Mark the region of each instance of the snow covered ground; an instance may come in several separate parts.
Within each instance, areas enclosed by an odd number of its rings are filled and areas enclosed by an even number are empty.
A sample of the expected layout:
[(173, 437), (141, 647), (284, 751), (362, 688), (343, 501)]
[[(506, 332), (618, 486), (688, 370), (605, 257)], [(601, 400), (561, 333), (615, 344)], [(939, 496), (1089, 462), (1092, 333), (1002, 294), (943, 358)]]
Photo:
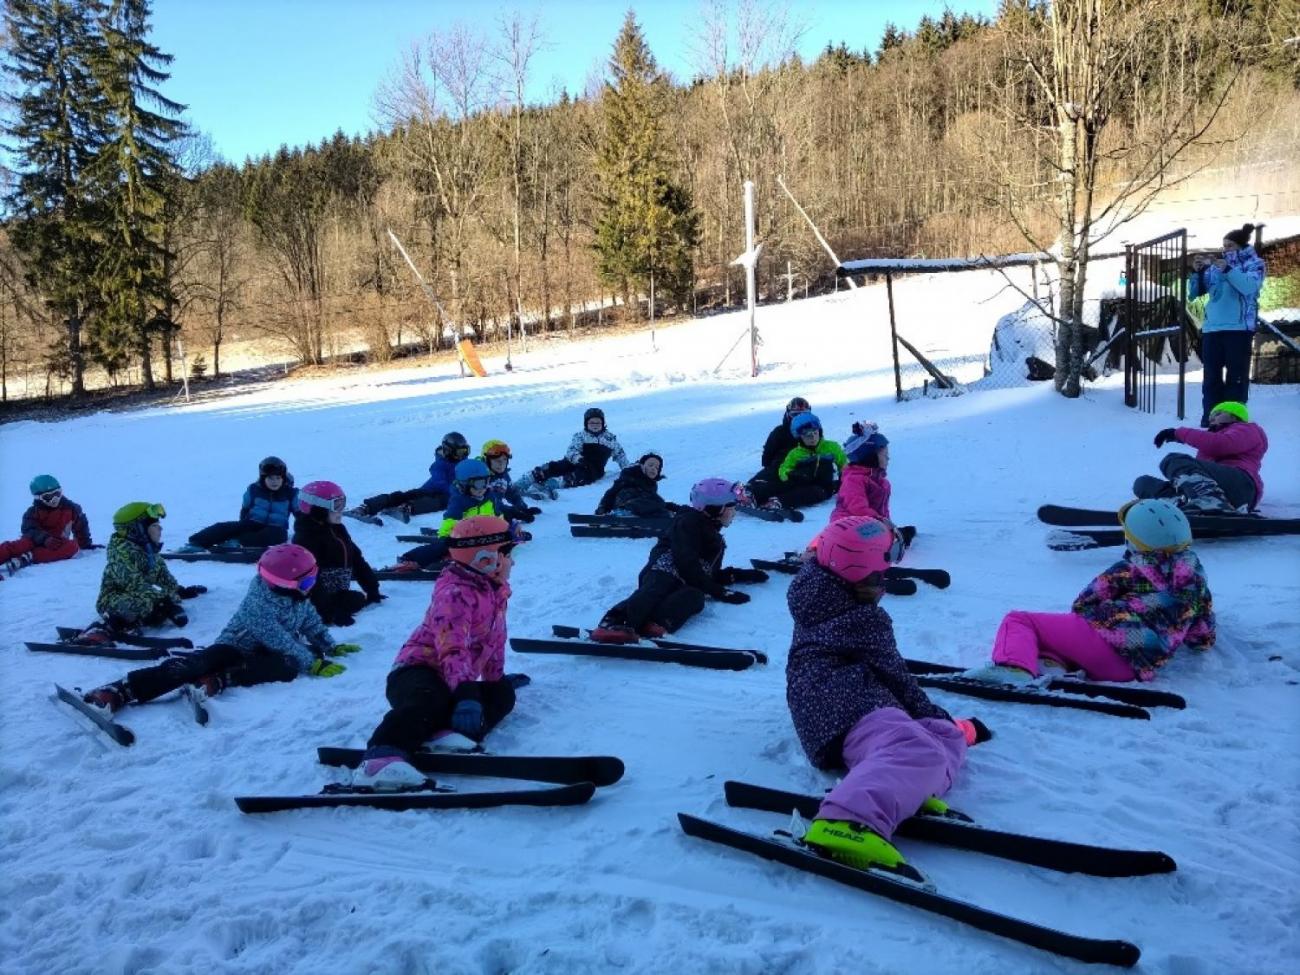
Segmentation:
[[(122, 750), (50, 698), (53, 683), (91, 687), (124, 672), (114, 661), (28, 653), (23, 639), (53, 639), (53, 626), (90, 621), (104, 554), (97, 552), (0, 582), (4, 678), (0, 683), (0, 972), (33, 973), (911, 972), (1073, 972), (1084, 966), (682, 835), (674, 814), (687, 811), (760, 832), (782, 825), (776, 816), (725, 808), (721, 783), (729, 777), (808, 792), (830, 784), (801, 753), (785, 710), (783, 665), (790, 631), (782, 576), (756, 588), (747, 607), (712, 604), (681, 635), (702, 643), (763, 647), (772, 663), (739, 674), (583, 658), (514, 656), (508, 666), (534, 678), (489, 744), (497, 753), (621, 755), (628, 775), (582, 808), (434, 812), (312, 811), (247, 818), (231, 802), (236, 794), (315, 792), (329, 776), (313, 759), (316, 745), (362, 745), (383, 710), (384, 674), (429, 599), (425, 584), (386, 584), (389, 600), (340, 634), (365, 646), (342, 677), (233, 691), (212, 702), (212, 724), (198, 729), (183, 704), (164, 701), (125, 713), (139, 741)], [(653, 447), (666, 456), (665, 495), (681, 501), (697, 477), (752, 475), (762, 441), (791, 394), (807, 395), (833, 437), (859, 418), (874, 418), (890, 436), (895, 517), (921, 527), (909, 564), (951, 569), (953, 587), (890, 601), (901, 647), (912, 656), (970, 665), (985, 659), (1000, 616), (1012, 607), (1060, 610), (1116, 552), (1051, 553), (1033, 513), (1041, 502), (1118, 505), (1135, 475), (1156, 470), (1152, 434), (1173, 422), (1173, 387), (1162, 387), (1157, 417), (1126, 410), (1113, 380), (1068, 403), (1043, 385), (895, 405), (882, 288), (761, 310), (763, 374), (748, 379), (747, 341), (713, 374), (745, 322), (734, 314), (660, 331), (585, 343), (542, 343), (484, 381), (426, 368), (290, 383), (205, 404), (0, 428), (0, 509), (15, 530), (32, 474), (53, 471), (105, 541), (112, 511), (130, 499), (164, 501), (168, 544), (235, 510), (261, 455), (284, 455), (299, 482), (330, 477), (354, 496), (421, 483), (435, 443), (447, 429), (511, 443), (519, 470), (559, 455), (588, 405), (599, 404), (632, 456)], [(1191, 704), (1144, 721), (935, 695), (951, 711), (985, 718), (998, 738), (973, 752), (951, 801), (986, 824), (1086, 842), (1166, 850), (1180, 863), (1177, 874), (1128, 880), (1069, 876), (915, 843), (902, 847), (945, 891), (1046, 925), (1139, 943), (1144, 971), (1183, 975), (1287, 973), (1300, 955), (1298, 760), (1300, 753), (1300, 540), (1280, 538), (1202, 544), (1221, 626), (1218, 647), (1203, 656), (1180, 655), (1158, 678)], [(569, 538), (564, 512), (591, 510), (603, 486), (591, 486), (547, 505), (516, 565), (510, 632), (547, 637), (552, 623), (591, 624), (632, 586), (650, 542)], [(971, 307), (956, 276), (898, 281), (910, 336), (944, 336), (958, 354), (981, 354), (1002, 307)], [(1295, 387), (1255, 388), (1250, 403), (1274, 444), (1264, 469), (1270, 513), (1300, 512), (1300, 402)], [(246, 590), (248, 566), (175, 565), (178, 578), (212, 590), (189, 606), (195, 642), (213, 639)], [(732, 564), (802, 546), (829, 513), (814, 509), (804, 526), (740, 520), (727, 531)], [(375, 565), (405, 549), (393, 530), (348, 524)]]

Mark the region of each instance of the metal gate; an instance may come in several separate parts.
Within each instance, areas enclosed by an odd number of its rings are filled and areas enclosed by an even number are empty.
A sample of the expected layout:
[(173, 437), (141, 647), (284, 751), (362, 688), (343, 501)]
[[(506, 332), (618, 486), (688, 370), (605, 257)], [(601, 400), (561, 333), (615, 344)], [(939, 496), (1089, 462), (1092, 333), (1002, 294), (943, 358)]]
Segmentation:
[(1124, 373), (1125, 405), (1150, 413), (1155, 413), (1157, 367), (1171, 359), (1178, 363), (1177, 417), (1185, 418), (1185, 374), (1188, 351), (1197, 336), (1186, 309), (1188, 269), (1186, 229), (1181, 229), (1155, 239), (1125, 247), (1125, 292), (1123, 312), (1125, 335)]

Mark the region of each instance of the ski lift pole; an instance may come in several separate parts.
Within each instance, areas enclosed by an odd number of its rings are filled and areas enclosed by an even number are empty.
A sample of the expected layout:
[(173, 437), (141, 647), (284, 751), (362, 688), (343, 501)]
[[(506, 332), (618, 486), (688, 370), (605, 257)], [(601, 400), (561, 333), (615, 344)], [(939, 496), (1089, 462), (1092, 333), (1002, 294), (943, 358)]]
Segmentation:
[[(416, 278), (422, 290), (434, 306), (444, 321), (450, 321), (450, 318), (438, 300), (432, 288), (428, 284), (391, 228), (387, 226), (386, 231), (391, 241), (402, 257)], [(465, 372), (465, 366), (462, 358), (458, 357), (458, 364), (462, 377)]]

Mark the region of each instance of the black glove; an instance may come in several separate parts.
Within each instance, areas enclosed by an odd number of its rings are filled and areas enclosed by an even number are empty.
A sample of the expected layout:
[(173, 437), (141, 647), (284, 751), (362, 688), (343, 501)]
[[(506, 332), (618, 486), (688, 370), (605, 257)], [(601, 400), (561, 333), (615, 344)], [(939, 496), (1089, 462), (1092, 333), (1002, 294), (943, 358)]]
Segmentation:
[(529, 675), (521, 673), (516, 673), (512, 674), (505, 674), (503, 679), (509, 683), (513, 689), (517, 690), (530, 684), (531, 682)]
[(760, 583), (768, 581), (769, 577), (767, 572), (756, 569), (747, 569), (736, 567), (730, 567), (720, 570), (720, 580), (725, 586), (740, 583)]
[(170, 601), (164, 606), (164, 612), (166, 616), (173, 624), (179, 628), (185, 627), (189, 621), (187, 615), (178, 602)]
[(465, 699), (456, 704), (451, 714), (450, 723), (452, 730), (470, 739), (477, 740), (482, 737), (484, 722), (483, 708), (478, 700)]
[(731, 590), (724, 590), (722, 594), (717, 597), (720, 601), (728, 604), (737, 605), (741, 605), (749, 602), (751, 597), (747, 594), (742, 592)]
[(105, 545), (92, 543), (88, 543), (81, 546), (82, 549), (87, 550), (100, 550), (105, 548)]
[(529, 506), (525, 509), (529, 514), (534, 516), (538, 515), (542, 513), (542, 508), (535, 506)]
[(531, 523), (534, 521), (535, 515), (527, 509), (519, 511), (514, 516), (516, 521), (524, 523)]
[(1158, 432), (1154, 438), (1154, 444), (1156, 448), (1160, 448), (1170, 441), (1176, 441), (1176, 430), (1173, 428), (1165, 428)]
[(366, 605), (378, 604), (388, 597), (377, 589), (372, 592), (366, 593)]
[(192, 586), (181, 586), (178, 590), (178, 594), (181, 599), (191, 599), (208, 592), (207, 586), (194, 585)]
[(962, 727), (963, 724), (967, 724), (974, 729), (975, 735), (973, 744), (981, 744), (992, 739), (993, 733), (977, 716), (964, 719), (957, 719), (958, 726)]

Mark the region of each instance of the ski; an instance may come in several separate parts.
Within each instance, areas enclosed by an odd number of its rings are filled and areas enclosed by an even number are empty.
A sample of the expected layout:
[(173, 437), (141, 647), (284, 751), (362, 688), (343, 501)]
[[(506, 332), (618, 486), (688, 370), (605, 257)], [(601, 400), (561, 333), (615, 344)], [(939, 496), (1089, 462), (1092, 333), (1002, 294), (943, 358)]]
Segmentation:
[[(1246, 536), (1300, 533), (1300, 518), (1286, 518), (1268, 517), (1253, 513), (1199, 513), (1185, 512), (1195, 535), (1201, 538), (1201, 533), (1221, 531)], [(1071, 528), (1106, 527), (1113, 531), (1117, 520), (1117, 512), (1100, 509), (1086, 509), (1055, 505), (1043, 505), (1037, 510), (1038, 518), (1047, 525)]]
[(85, 702), (80, 695), (55, 684), (57, 698), (72, 707), (90, 720), (101, 730), (121, 746), (128, 747), (134, 743), (135, 739), (134, 733), (128, 728), (114, 721), (99, 709)]
[(1080, 551), (1108, 547), (1121, 547), (1127, 542), (1121, 529), (1107, 529), (1091, 530), (1079, 528), (1072, 528), (1068, 531), (1058, 530), (1049, 533), (1047, 542), (1048, 548), (1054, 551)]
[[(717, 647), (684, 642), (666, 638), (654, 638), (642, 637), (643, 641), (659, 647), (716, 653), (728, 653), (743, 652), (753, 655), (758, 663), (767, 664), (768, 658), (764, 652), (748, 648)], [(552, 625), (552, 632), (555, 637), (563, 639), (581, 639), (584, 631), (577, 627), (562, 625)]]
[[(947, 815), (918, 814), (903, 821), (897, 829), (897, 836), (983, 854), (1066, 873), (1080, 873), (1103, 877), (1132, 877), (1173, 872), (1177, 869), (1174, 859), (1162, 851), (1129, 850), (1078, 843), (998, 830), (979, 825), (951, 809)], [(729, 806), (785, 814), (795, 811), (808, 820), (817, 818), (823, 797), (779, 790), (737, 781), (727, 781), (724, 785), (726, 800)]]
[(210, 717), (205, 703), (207, 699), (206, 695), (197, 685), (187, 684), (181, 686), (180, 691), (182, 698), (190, 705), (195, 722), (201, 726), (207, 726)]
[(401, 571), (391, 568), (375, 570), (375, 578), (381, 581), (409, 581), (413, 582), (428, 581), (434, 581), (449, 562), (444, 560), (433, 563), (420, 571)]
[(571, 536), (582, 538), (622, 538), (633, 539), (660, 538), (668, 528), (655, 528), (632, 526), (592, 525), (571, 525), (569, 529)]
[(805, 519), (804, 513), (796, 509), (788, 508), (766, 508), (759, 506), (738, 505), (736, 510), (739, 516), (751, 517), (770, 522), (786, 522), (799, 523)]
[[(1046, 683), (1032, 685), (1046, 690), (1090, 697), (1103, 697), (1141, 707), (1167, 707), (1177, 709), (1185, 709), (1187, 705), (1185, 698), (1178, 694), (1166, 691), (1128, 685), (1089, 681), (1085, 679), (1066, 676), (1049, 679)], [(907, 658), (906, 663), (910, 672), (915, 675), (959, 675), (968, 668)]]
[[(144, 647), (162, 650), (183, 649), (193, 649), (195, 644), (187, 637), (155, 637), (127, 634), (112, 634), (116, 643), (137, 647)], [(86, 630), (83, 628), (57, 626), (56, 630), (61, 642), (76, 642)]]
[(292, 796), (241, 796), (234, 799), (241, 812), (253, 814), (316, 808), (358, 807), (397, 811), (424, 809), (478, 809), (513, 805), (532, 806), (557, 806), (578, 805), (588, 802), (595, 793), (595, 785), (585, 782), (540, 789), (463, 792), (428, 789), (409, 792), (385, 793), (355, 791), (345, 787), (333, 787), (316, 794)]
[[(936, 588), (945, 589), (951, 585), (951, 576), (948, 571), (940, 569), (913, 568), (898, 566), (889, 566), (885, 574), (887, 580), (916, 580)], [(753, 567), (788, 574), (796, 574), (803, 562), (798, 553), (787, 552), (783, 560), (750, 560)]]
[(434, 533), (424, 534), (423, 533), (418, 535), (402, 534), (395, 536), (398, 541), (421, 544), (428, 544), (436, 540), (438, 536)]
[(1075, 935), (996, 912), (890, 876), (882, 872), (858, 870), (787, 843), (754, 835), (680, 812), (678, 818), (683, 831), (688, 835), (746, 852), (874, 894), (967, 924), (984, 931), (1059, 955), (1089, 962), (1131, 967), (1140, 959), (1139, 947), (1125, 941), (1096, 939)]
[(940, 676), (916, 675), (916, 682), (922, 687), (987, 700), (1065, 708), (1088, 711), (1148, 721), (1152, 716), (1142, 707), (1117, 701), (1095, 700), (1089, 697), (1055, 693), (1032, 685), (1022, 687), (991, 684), (957, 676)]
[(382, 527), (384, 523), (379, 517), (366, 514), (362, 511), (354, 509), (349, 509), (342, 512), (342, 516), (378, 527)]
[(85, 645), (62, 642), (57, 643), (25, 642), (26, 647), (32, 652), (44, 652), (97, 657), (127, 661), (144, 661), (157, 660), (169, 656), (166, 650), (143, 647), (123, 647), (111, 644)]
[(567, 517), (570, 524), (575, 525), (613, 527), (633, 527), (653, 529), (657, 531), (665, 530), (671, 525), (672, 515), (667, 515), (660, 517), (646, 517), (585, 514), (569, 513)]
[(1047, 504), (1039, 507), (1037, 511), (1038, 519), (1048, 525), (1069, 527), (1114, 526), (1117, 522), (1117, 509), (1089, 509)]
[(181, 551), (163, 552), (162, 557), (167, 560), (193, 563), (206, 562), (237, 564), (253, 564), (257, 562), (265, 550), (264, 548), (241, 548), (239, 549), (217, 549), (198, 552), (187, 552)]
[[(767, 571), (771, 571), (789, 575), (797, 574), (802, 561), (751, 559), (750, 562), (753, 568)], [(915, 595), (918, 590), (916, 582), (908, 578), (890, 576), (887, 571), (885, 588), (888, 595), (901, 596)]]
[[(420, 771), (432, 775), (472, 775), (566, 784), (589, 782), (599, 787), (612, 785), (622, 778), (625, 770), (623, 761), (613, 756), (566, 756), (560, 757), (499, 755), (491, 754), (417, 751), (410, 755), (411, 764)], [(359, 748), (319, 747), (317, 753), (320, 764), (336, 767), (355, 768), (360, 765), (365, 750)]]
[(663, 663), (673, 663), (708, 669), (739, 671), (747, 669), (758, 661), (754, 654), (739, 650), (706, 651), (639, 644), (610, 644), (579, 640), (553, 640), (511, 637), (510, 642), (512, 650), (519, 653), (561, 654)]
[[(1300, 534), (1300, 519), (1258, 519), (1241, 516), (1190, 516), (1189, 520), (1194, 538), (1198, 541), (1249, 538)], [(1093, 529), (1078, 527), (1050, 531), (1048, 538), (1048, 548), (1058, 551), (1072, 551), (1121, 546), (1126, 542), (1122, 529)]]

